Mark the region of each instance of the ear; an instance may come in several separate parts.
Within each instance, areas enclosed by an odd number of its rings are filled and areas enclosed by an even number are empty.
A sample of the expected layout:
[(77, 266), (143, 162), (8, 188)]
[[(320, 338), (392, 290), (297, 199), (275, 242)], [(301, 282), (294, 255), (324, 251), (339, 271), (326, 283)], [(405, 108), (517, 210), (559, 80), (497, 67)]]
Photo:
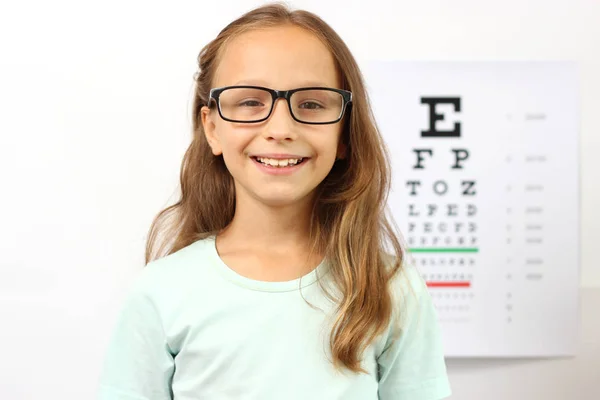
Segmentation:
[(214, 119), (214, 112), (206, 106), (201, 107), (201, 121), (207, 141), (211, 148), (213, 155), (217, 156), (222, 154), (222, 149), (218, 138), (216, 134), (216, 127)]

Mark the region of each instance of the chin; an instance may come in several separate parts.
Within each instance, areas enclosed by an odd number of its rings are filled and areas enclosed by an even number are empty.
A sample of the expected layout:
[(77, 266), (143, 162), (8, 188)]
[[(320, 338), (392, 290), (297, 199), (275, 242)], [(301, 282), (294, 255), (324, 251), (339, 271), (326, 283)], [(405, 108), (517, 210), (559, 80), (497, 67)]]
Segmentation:
[(306, 194), (300, 193), (282, 193), (276, 194), (270, 193), (263, 196), (257, 194), (256, 198), (260, 200), (264, 204), (268, 206), (274, 207), (278, 207), (291, 206), (296, 204), (300, 204), (305, 201), (310, 193)]
[(291, 206), (295, 204), (299, 203), (299, 199), (294, 197), (274, 197), (259, 197), (259, 200), (264, 204), (271, 207), (282, 207)]

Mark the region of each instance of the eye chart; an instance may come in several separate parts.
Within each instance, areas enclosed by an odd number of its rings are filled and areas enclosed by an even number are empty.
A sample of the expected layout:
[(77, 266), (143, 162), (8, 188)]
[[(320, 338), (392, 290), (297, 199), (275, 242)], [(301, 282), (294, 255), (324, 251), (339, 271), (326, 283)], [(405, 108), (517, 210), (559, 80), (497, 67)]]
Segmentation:
[(578, 320), (579, 258), (579, 221), (578, 112), (576, 70), (573, 64), (562, 62), (390, 62), (369, 63), (363, 70), (376, 119), (389, 150), (393, 169), (393, 187), (388, 204), (410, 251), (410, 257), (426, 280), (441, 322), (446, 356), (491, 357), (556, 356), (574, 354)]

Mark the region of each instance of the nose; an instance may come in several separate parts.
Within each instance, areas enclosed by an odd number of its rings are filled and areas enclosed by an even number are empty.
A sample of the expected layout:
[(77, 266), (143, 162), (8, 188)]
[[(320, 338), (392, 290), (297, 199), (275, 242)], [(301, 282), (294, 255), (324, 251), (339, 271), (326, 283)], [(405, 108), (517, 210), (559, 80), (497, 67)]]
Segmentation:
[(265, 127), (265, 137), (280, 141), (285, 140), (294, 140), (297, 136), (295, 132), (295, 122), (292, 117), (287, 103), (285, 99), (281, 98), (275, 101), (272, 112)]

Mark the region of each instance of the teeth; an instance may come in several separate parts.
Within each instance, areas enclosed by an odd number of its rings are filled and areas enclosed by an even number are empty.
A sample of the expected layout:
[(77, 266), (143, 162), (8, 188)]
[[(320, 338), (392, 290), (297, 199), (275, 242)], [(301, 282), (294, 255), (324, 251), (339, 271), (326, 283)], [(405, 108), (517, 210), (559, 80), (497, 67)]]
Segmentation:
[(288, 166), (295, 165), (301, 161), (302, 161), (302, 158), (298, 159), (274, 159), (257, 157), (257, 160), (262, 163), (265, 164), (276, 167), (284, 167)]

